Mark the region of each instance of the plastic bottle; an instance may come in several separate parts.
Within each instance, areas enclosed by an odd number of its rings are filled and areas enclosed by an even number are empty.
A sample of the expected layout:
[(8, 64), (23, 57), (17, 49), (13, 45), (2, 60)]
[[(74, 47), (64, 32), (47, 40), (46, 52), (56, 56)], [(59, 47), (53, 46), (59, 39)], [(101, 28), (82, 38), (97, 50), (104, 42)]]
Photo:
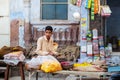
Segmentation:
[(112, 52), (112, 44), (110, 43), (108, 43), (108, 50), (111, 55)]

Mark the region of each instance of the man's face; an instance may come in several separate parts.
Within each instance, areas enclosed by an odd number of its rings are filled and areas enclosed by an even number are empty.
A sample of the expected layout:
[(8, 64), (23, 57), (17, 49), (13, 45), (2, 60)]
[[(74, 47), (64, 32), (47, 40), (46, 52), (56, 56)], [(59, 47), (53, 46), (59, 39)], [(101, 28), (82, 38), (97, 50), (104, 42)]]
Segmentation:
[(45, 33), (46, 38), (49, 39), (50, 39), (50, 38), (52, 34), (53, 33), (49, 30), (46, 30)]

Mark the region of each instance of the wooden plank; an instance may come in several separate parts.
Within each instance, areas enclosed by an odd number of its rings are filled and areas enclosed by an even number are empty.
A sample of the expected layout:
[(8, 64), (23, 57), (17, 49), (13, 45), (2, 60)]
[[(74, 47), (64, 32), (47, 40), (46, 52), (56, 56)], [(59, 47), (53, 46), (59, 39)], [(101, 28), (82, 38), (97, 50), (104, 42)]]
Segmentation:
[[(54, 72), (52, 73), (61, 74), (69, 74), (67, 75), (71, 74), (76, 75), (84, 76), (92, 78), (98, 78), (99, 80), (100, 76), (103, 76), (112, 75), (108, 72), (88, 72), (74, 71), (63, 70), (61, 71)], [(36, 70), (36, 72), (43, 72), (40, 70)]]

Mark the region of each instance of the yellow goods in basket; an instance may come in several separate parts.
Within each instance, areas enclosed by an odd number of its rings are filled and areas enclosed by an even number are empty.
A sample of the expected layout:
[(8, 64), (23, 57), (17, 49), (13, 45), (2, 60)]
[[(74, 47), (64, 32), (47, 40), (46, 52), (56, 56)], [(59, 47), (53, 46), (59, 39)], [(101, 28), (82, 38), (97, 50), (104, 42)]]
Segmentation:
[(81, 66), (83, 67), (86, 66), (84, 67), (89, 66), (93, 65), (87, 62), (82, 62), (84, 63), (74, 63), (74, 67), (80, 67)]

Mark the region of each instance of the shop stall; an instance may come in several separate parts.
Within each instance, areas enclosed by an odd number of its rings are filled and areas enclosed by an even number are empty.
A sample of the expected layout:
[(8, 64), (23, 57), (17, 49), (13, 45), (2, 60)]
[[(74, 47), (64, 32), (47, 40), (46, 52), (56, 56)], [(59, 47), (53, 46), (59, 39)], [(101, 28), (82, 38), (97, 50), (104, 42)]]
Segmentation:
[[(90, 24), (96, 20), (96, 16), (99, 16), (100, 18), (100, 22), (97, 23), (101, 24), (102, 23), (101, 17), (108, 17), (111, 15), (111, 11), (109, 6), (105, 4), (101, 4), (102, 0), (70, 0), (72, 1), (71, 4), (76, 6), (80, 7), (80, 14), (76, 13), (73, 15), (77, 20), (78, 22), (78, 19), (80, 23), (79, 28), (69, 27), (68, 27), (64, 30), (61, 29), (61, 28), (57, 30), (55, 35), (56, 35), (55, 41), (57, 42), (58, 40), (58, 47), (60, 43), (61, 44), (62, 44), (57, 50), (59, 51), (57, 52), (63, 53), (56, 57), (57, 60), (53, 59), (52, 60), (54, 61), (50, 62), (48, 58), (48, 61), (44, 61), (44, 65), (40, 63), (41, 59), (39, 59), (32, 63), (32, 57), (30, 64), (26, 64), (29, 62), (27, 61), (23, 61), (24, 64), (25, 62), (25, 67), (29, 72), (29, 80), (30, 80), (33, 74), (36, 73), (36, 80), (38, 80), (38, 74), (42, 72), (46, 73), (47, 74), (59, 74), (76, 75), (78, 76), (79, 74), (79, 79), (82, 80), (82, 79), (84, 76), (88, 78), (95, 78), (103, 80), (104, 78), (108, 78), (111, 74), (111, 73), (107, 71), (108, 65), (111, 60), (110, 59), (112, 51), (112, 47), (111, 44), (108, 44), (107, 47), (104, 43), (104, 36), (101, 29), (102, 28), (96, 28), (96, 26), (100, 27), (96, 24), (95, 26), (91, 28), (92, 24)], [(43, 29), (38, 31), (36, 27), (33, 27), (34, 33), (33, 35), (36, 42), (37, 38), (38, 40), (37, 32), (39, 33), (43, 34)], [(63, 45), (66, 43), (71, 43), (65, 46)], [(33, 52), (31, 52), (31, 54), (33, 53), (36, 47), (35, 46)], [(67, 35), (67, 37), (65, 40), (65, 35)], [(22, 68), (22, 72), (23, 71), (23, 67), (21, 64)], [(77, 40), (78, 41), (77, 46), (76, 44)], [(74, 34), (70, 34), (73, 32)], [(21, 74), (23, 77), (23, 78), (25, 77)], [(79, 35), (77, 34), (78, 32), (79, 34)], [(69, 45), (71, 44), (72, 42), (72, 45)], [(74, 47), (73, 44), (74, 44), (75, 44)], [(37, 31), (36, 33), (35, 30)], [(61, 35), (62, 37), (59, 36)], [(78, 36), (80, 37), (75, 37)], [(8, 73), (10, 72), (5, 72)], [(73, 23), (72, 25), (74, 25)], [(72, 35), (72, 37), (70, 36)], [(100, 26), (101, 27), (102, 25)], [(77, 30), (78, 29), (80, 30)], [(77, 39), (78, 38), (80, 39)], [(34, 64), (36, 65), (33, 65)]]

